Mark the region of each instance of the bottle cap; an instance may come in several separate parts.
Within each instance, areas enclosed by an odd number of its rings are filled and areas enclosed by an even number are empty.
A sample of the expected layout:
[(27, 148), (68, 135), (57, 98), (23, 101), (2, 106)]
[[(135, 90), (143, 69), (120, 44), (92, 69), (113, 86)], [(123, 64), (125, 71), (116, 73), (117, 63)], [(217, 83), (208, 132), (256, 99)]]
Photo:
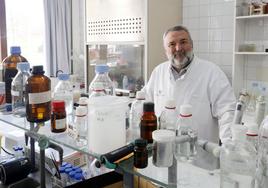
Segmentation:
[(175, 109), (176, 108), (176, 104), (175, 100), (171, 99), (173, 100), (167, 100), (165, 104), (165, 108), (171, 109)]
[(77, 173), (82, 173), (82, 169), (79, 167), (74, 171)]
[(65, 166), (61, 166), (60, 168), (59, 166), (59, 172), (61, 173), (65, 172), (66, 167)]
[(72, 168), (65, 168), (65, 173), (68, 174), (72, 171)]
[(135, 142), (135, 146), (142, 147), (146, 147), (147, 145), (147, 140), (143, 139), (136, 139)]
[(15, 54), (21, 54), (21, 50), (20, 46), (11, 46), (10, 48), (10, 52), (12, 55)]
[(72, 168), (72, 165), (68, 163), (65, 167), (68, 168)]
[(183, 104), (185, 105), (181, 105), (180, 108), (180, 115), (187, 116), (188, 115), (192, 115), (192, 106), (189, 104)]
[(145, 92), (141, 91), (137, 91), (136, 95), (136, 99), (139, 99), (144, 100), (145, 98)]
[(72, 179), (76, 173), (75, 171), (71, 171), (70, 173), (69, 171), (69, 175)]
[(95, 73), (105, 73), (109, 71), (109, 67), (105, 64), (99, 64), (101, 65), (96, 65), (95, 68)]
[(145, 102), (143, 105), (143, 112), (154, 112), (154, 103), (152, 102)]
[(88, 105), (88, 98), (86, 97), (80, 97), (78, 103), (79, 105), (86, 106)]
[(257, 136), (258, 134), (258, 124), (256, 123), (248, 123), (250, 124), (246, 124), (244, 125), (248, 128), (247, 129), (246, 135), (249, 136)]
[(61, 166), (65, 166), (70, 163), (64, 162), (63, 162)]
[(17, 69), (21, 71), (29, 71), (30, 67), (30, 64), (27, 62), (21, 62), (17, 63)]
[(76, 109), (76, 116), (85, 116), (87, 113), (87, 107), (83, 106), (78, 106)]
[(41, 65), (37, 65), (39, 66), (33, 66), (32, 73), (33, 74), (43, 74), (44, 73), (43, 66)]
[(70, 76), (69, 74), (65, 73), (59, 73), (58, 76), (59, 81), (60, 80), (65, 80), (63, 81), (69, 80)]
[(54, 109), (61, 108), (65, 108), (65, 102), (62, 100), (56, 100), (52, 101), (52, 108)]
[(75, 173), (74, 178), (76, 180), (81, 180), (83, 176), (81, 173)]
[(152, 132), (152, 136), (153, 140), (159, 141), (162, 142), (167, 142), (175, 140), (175, 131), (160, 129), (162, 130), (156, 130)]

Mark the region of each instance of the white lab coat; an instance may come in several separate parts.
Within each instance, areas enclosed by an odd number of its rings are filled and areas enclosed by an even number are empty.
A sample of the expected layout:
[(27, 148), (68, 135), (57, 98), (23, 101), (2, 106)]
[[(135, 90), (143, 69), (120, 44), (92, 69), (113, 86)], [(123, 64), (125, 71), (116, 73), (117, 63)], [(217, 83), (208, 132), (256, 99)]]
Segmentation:
[(194, 127), (192, 127), (198, 131), (198, 138), (207, 140), (211, 142), (218, 143), (220, 138), (222, 142), (224, 142), (231, 137), (230, 126), (232, 122), (235, 108), (236, 101), (233, 90), (226, 76), (218, 66), (208, 61), (202, 60), (195, 56), (186, 73), (179, 79), (175, 80), (170, 68), (170, 62), (168, 61), (159, 65), (154, 69), (148, 82), (144, 89), (146, 92), (147, 96), (146, 100), (153, 101), (155, 104), (155, 111), (157, 116), (159, 116), (163, 109), (166, 100), (171, 99), (175, 99), (176, 103), (176, 107), (178, 110), (181, 104), (191, 104), (193, 107), (193, 113)]

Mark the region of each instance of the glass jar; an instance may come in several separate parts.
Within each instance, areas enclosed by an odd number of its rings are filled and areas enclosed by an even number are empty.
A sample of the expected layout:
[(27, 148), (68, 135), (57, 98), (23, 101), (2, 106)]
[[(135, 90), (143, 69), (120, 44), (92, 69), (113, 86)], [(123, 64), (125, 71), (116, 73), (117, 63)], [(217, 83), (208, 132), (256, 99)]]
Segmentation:
[(66, 119), (65, 102), (62, 100), (56, 100), (52, 102), (52, 106), (51, 123), (51, 131), (55, 133), (60, 133), (65, 131), (67, 126), (66, 125)]
[(168, 167), (172, 166), (173, 162), (173, 146), (175, 139), (175, 131), (167, 130), (162, 130), (164, 129), (160, 130), (157, 130), (153, 131), (152, 135), (153, 139), (153, 164), (158, 167)]
[(137, 168), (143, 168), (147, 167), (148, 163), (148, 155), (147, 144), (147, 140), (143, 139), (137, 139), (135, 140), (134, 155), (134, 166)]

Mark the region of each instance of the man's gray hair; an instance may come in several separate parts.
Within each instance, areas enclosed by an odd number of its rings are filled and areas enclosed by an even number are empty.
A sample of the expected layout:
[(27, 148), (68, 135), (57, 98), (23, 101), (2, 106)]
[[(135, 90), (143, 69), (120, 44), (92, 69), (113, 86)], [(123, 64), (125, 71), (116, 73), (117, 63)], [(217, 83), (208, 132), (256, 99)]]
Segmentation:
[(190, 33), (186, 27), (180, 25), (172, 27), (165, 31), (165, 33), (163, 35), (163, 41), (169, 32), (178, 31), (184, 31), (188, 34), (190, 41), (193, 47), (193, 41), (191, 37)]

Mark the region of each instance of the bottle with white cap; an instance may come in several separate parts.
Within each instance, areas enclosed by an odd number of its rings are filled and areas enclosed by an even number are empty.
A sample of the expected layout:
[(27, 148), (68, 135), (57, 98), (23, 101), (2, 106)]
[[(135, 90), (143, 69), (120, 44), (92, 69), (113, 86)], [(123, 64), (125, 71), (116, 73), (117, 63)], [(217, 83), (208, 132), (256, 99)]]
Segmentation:
[(247, 141), (251, 143), (256, 149), (256, 153), (257, 152), (258, 138), (258, 126), (259, 128), (258, 124), (254, 123), (246, 123), (245, 125), (247, 128), (246, 137)]
[(256, 104), (255, 119), (255, 124), (256, 122), (259, 127), (260, 125), (263, 120), (265, 115), (266, 105), (265, 97), (262, 95), (260, 95), (257, 99)]
[(12, 104), (12, 108), (13, 114), (20, 117), (24, 117), (26, 114), (25, 93), (26, 95), (25, 88), (26, 82), (27, 80), (30, 76), (30, 71), (29, 73), (30, 68), (30, 64), (27, 62), (23, 62), (17, 64), (18, 73), (16, 75), (11, 84), (11, 88)]
[(176, 109), (176, 107), (175, 100), (167, 100), (165, 106), (165, 108), (162, 112), (159, 118), (159, 129), (167, 129), (176, 131), (175, 130), (177, 129), (176, 124), (178, 113)]
[(231, 126), (232, 140), (229, 140), (223, 144), (220, 155), (221, 172), (220, 187), (223, 188), (237, 187), (250, 188), (255, 188), (255, 176), (256, 164), (257, 158), (254, 146), (246, 140), (246, 134), (247, 128), (240, 124), (234, 124)]
[[(192, 106), (189, 104), (185, 104), (180, 106), (180, 113), (176, 124), (177, 128), (177, 136), (185, 136), (187, 135), (193, 137), (197, 137), (197, 130), (194, 130), (194, 123), (192, 117)], [(186, 161), (188, 160), (192, 160), (196, 154), (196, 147), (191, 145), (189, 142), (185, 142), (180, 144), (175, 144), (175, 158), (178, 160)]]
[(79, 145), (86, 145), (87, 143), (88, 128), (87, 121), (87, 108), (84, 106), (78, 106), (76, 109), (76, 111), (74, 123), (75, 127), (77, 131), (77, 140)]
[(143, 104), (145, 100), (145, 92), (141, 91), (137, 91), (136, 95), (136, 99), (133, 102), (131, 106), (129, 118), (130, 123), (129, 128), (127, 131), (127, 141), (133, 141), (138, 138), (140, 138), (140, 123), (141, 117), (143, 113)]

